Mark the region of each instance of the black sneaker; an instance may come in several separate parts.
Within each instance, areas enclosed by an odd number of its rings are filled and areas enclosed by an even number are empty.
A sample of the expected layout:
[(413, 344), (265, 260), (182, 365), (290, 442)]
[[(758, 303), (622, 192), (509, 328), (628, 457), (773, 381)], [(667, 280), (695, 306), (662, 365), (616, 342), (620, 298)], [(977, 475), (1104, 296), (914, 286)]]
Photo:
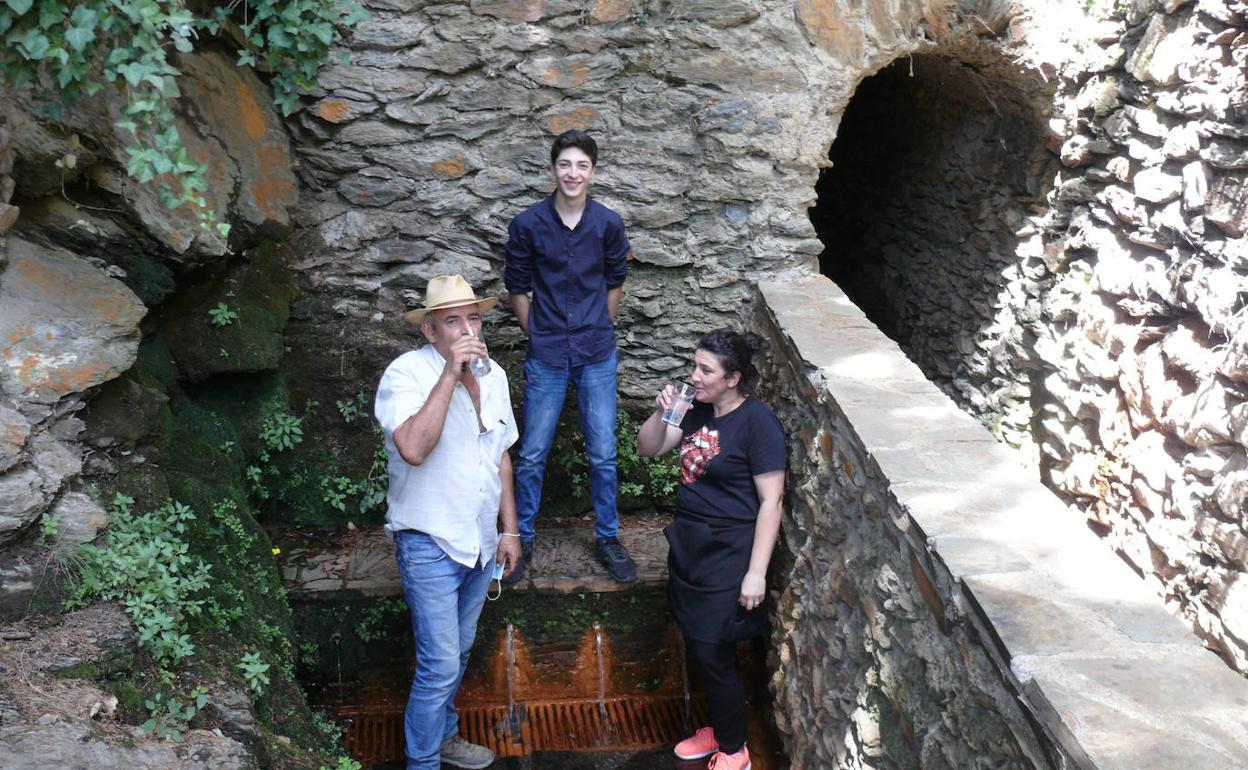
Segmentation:
[(523, 541), (521, 542), (522, 550), (521, 560), (510, 575), (506, 575), (501, 578), (501, 582), (505, 584), (513, 584), (518, 582), (523, 579), (524, 575), (532, 556), (533, 550), (533, 540)]
[(630, 583), (635, 581), (637, 576), (635, 564), (624, 547), (616, 537), (610, 537), (597, 540), (596, 553), (597, 557), (603, 564), (613, 579), (621, 583)]

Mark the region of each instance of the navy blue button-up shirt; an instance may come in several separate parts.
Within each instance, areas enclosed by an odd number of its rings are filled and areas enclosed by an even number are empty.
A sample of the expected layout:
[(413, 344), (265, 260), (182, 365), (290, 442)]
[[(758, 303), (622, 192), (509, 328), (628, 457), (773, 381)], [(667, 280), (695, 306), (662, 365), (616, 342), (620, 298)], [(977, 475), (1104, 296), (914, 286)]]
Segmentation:
[(529, 355), (550, 366), (577, 366), (604, 360), (615, 347), (614, 327), (607, 308), (607, 291), (624, 283), (631, 246), (625, 236), (622, 219), (616, 212), (590, 198), (575, 229), (566, 228), (556, 211), (552, 194), (519, 214), (510, 223), (504, 279), (509, 294), (533, 293), (529, 321), (530, 344)]

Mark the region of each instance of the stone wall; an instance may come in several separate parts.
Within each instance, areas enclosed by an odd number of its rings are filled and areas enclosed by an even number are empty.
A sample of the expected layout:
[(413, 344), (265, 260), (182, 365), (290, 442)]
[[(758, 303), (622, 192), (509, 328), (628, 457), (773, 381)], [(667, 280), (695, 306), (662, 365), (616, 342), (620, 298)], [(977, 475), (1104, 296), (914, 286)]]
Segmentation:
[(1248, 564), (1248, 315), (1248, 72), (1248, 3), (1203, 0), (1194, 3), (1172, 2), (1149, 14), (1136, 10), (1097, 29), (1098, 44), (1069, 69), (1058, 105), (1067, 136), (1060, 155), (1066, 167), (1051, 198), (1044, 259), (1057, 281), (1044, 300), (1035, 349), (1042, 389), (1037, 422), (1045, 482), (1082, 508), (1107, 541), (1235, 667), (1248, 671), (1248, 583), (1241, 579)]
[(760, 391), (789, 431), (790, 476), (779, 551), (768, 579), (776, 601), (772, 635), (774, 714), (795, 768), (1131, 768), (1154, 770), (1248, 767), (1248, 738), (1241, 720), (1248, 684), (1208, 651), (1096, 537), (1003, 446), (947, 397), (829, 281), (815, 277), (763, 282), (754, 323), (770, 343)]
[[(311, 290), (295, 307), (291, 340), (319, 364), (306, 371), (308, 387), (328, 393), (372, 383), (388, 359), (413, 343), (399, 311), (417, 302), (429, 276), (455, 270), (489, 293), (500, 294), (506, 226), (511, 216), (549, 192), (548, 146), (555, 133), (574, 127), (591, 130), (602, 146), (594, 193), (624, 215), (635, 256), (618, 323), (623, 350), (621, 389), (626, 397), (649, 399), (660, 381), (684, 370), (698, 332), (740, 318), (748, 303), (749, 285), (760, 276), (809, 271), (823, 248), (806, 214), (844, 107), (861, 79), (909, 52), (941, 51), (958, 61), (1015, 70), (1021, 82), (1040, 83), (1064, 55), (1060, 45), (1042, 51), (1027, 44), (1032, 29), (1053, 18), (1026, 3), (972, 2), (843, 3), (832, 0), (594, 0), (481, 0), (437, 4), (416, 0), (366, 0), (374, 15), (355, 32), (345, 63), (325, 69), (294, 129), (305, 203), (301, 218), (303, 273)], [(496, 349), (515, 355), (521, 343), (507, 311), (499, 310), (490, 334)]]
[(1238, 669), (1248, 668), (1248, 587), (1237, 579), (1248, 565), (1248, 458), (1248, 337), (1244, 309), (1248, 295), (1248, 130), (1248, 82), (1248, 16), (1244, 2), (1132, 3), (1105, 18), (1090, 18), (1084, 45), (1047, 84), (1053, 104), (1040, 106), (1013, 72), (982, 72), (946, 57), (915, 56), (862, 83), (845, 114), (812, 215), (827, 246), (821, 265), (942, 389), (1008, 444), (1026, 449), (1047, 484), (1085, 512), (1096, 530)]

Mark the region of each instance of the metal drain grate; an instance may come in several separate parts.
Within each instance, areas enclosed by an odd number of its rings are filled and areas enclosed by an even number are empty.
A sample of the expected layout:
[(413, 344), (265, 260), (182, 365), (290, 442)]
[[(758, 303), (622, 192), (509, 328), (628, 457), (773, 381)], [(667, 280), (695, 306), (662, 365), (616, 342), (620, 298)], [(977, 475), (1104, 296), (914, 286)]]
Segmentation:
[[(686, 736), (683, 696), (677, 695), (611, 696), (601, 703), (595, 699), (535, 701), (516, 705), (513, 716), (505, 704), (466, 706), (459, 708), (461, 732), (467, 740), (487, 746), (499, 756), (518, 756), (547, 751), (591, 751), (648, 749), (673, 744)], [(350, 720), (345, 742), (352, 756), (365, 765), (403, 758), (403, 704), (380, 704), (368, 706), (345, 706), (339, 709), (339, 715)], [(701, 697), (691, 700), (690, 719), (694, 725), (707, 724), (705, 705)]]

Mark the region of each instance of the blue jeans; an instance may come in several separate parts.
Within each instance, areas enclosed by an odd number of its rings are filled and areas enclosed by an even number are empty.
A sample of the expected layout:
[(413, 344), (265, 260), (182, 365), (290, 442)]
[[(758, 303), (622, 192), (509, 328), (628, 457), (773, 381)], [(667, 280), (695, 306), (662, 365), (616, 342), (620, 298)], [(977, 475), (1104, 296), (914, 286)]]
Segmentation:
[(396, 532), (397, 558), (406, 601), (410, 610), (416, 649), (416, 666), (405, 714), (405, 749), (408, 770), (440, 770), (440, 743), (458, 733), (458, 717), (454, 704), (475, 636), (477, 622), (484, 603), (490, 571), (482, 568), (468, 568), (454, 561), (426, 534), (409, 530)]
[(592, 501), (596, 516), (595, 528), (597, 539), (618, 535), (616, 430), (617, 410), (617, 375), (618, 353), (614, 348), (608, 358), (601, 361), (574, 367), (554, 367), (529, 357), (525, 362), (524, 433), (514, 475), (515, 496), (521, 540), (528, 542), (535, 537), (535, 519), (541, 503), (544, 473), (569, 383), (575, 383), (582, 428), (586, 443)]

